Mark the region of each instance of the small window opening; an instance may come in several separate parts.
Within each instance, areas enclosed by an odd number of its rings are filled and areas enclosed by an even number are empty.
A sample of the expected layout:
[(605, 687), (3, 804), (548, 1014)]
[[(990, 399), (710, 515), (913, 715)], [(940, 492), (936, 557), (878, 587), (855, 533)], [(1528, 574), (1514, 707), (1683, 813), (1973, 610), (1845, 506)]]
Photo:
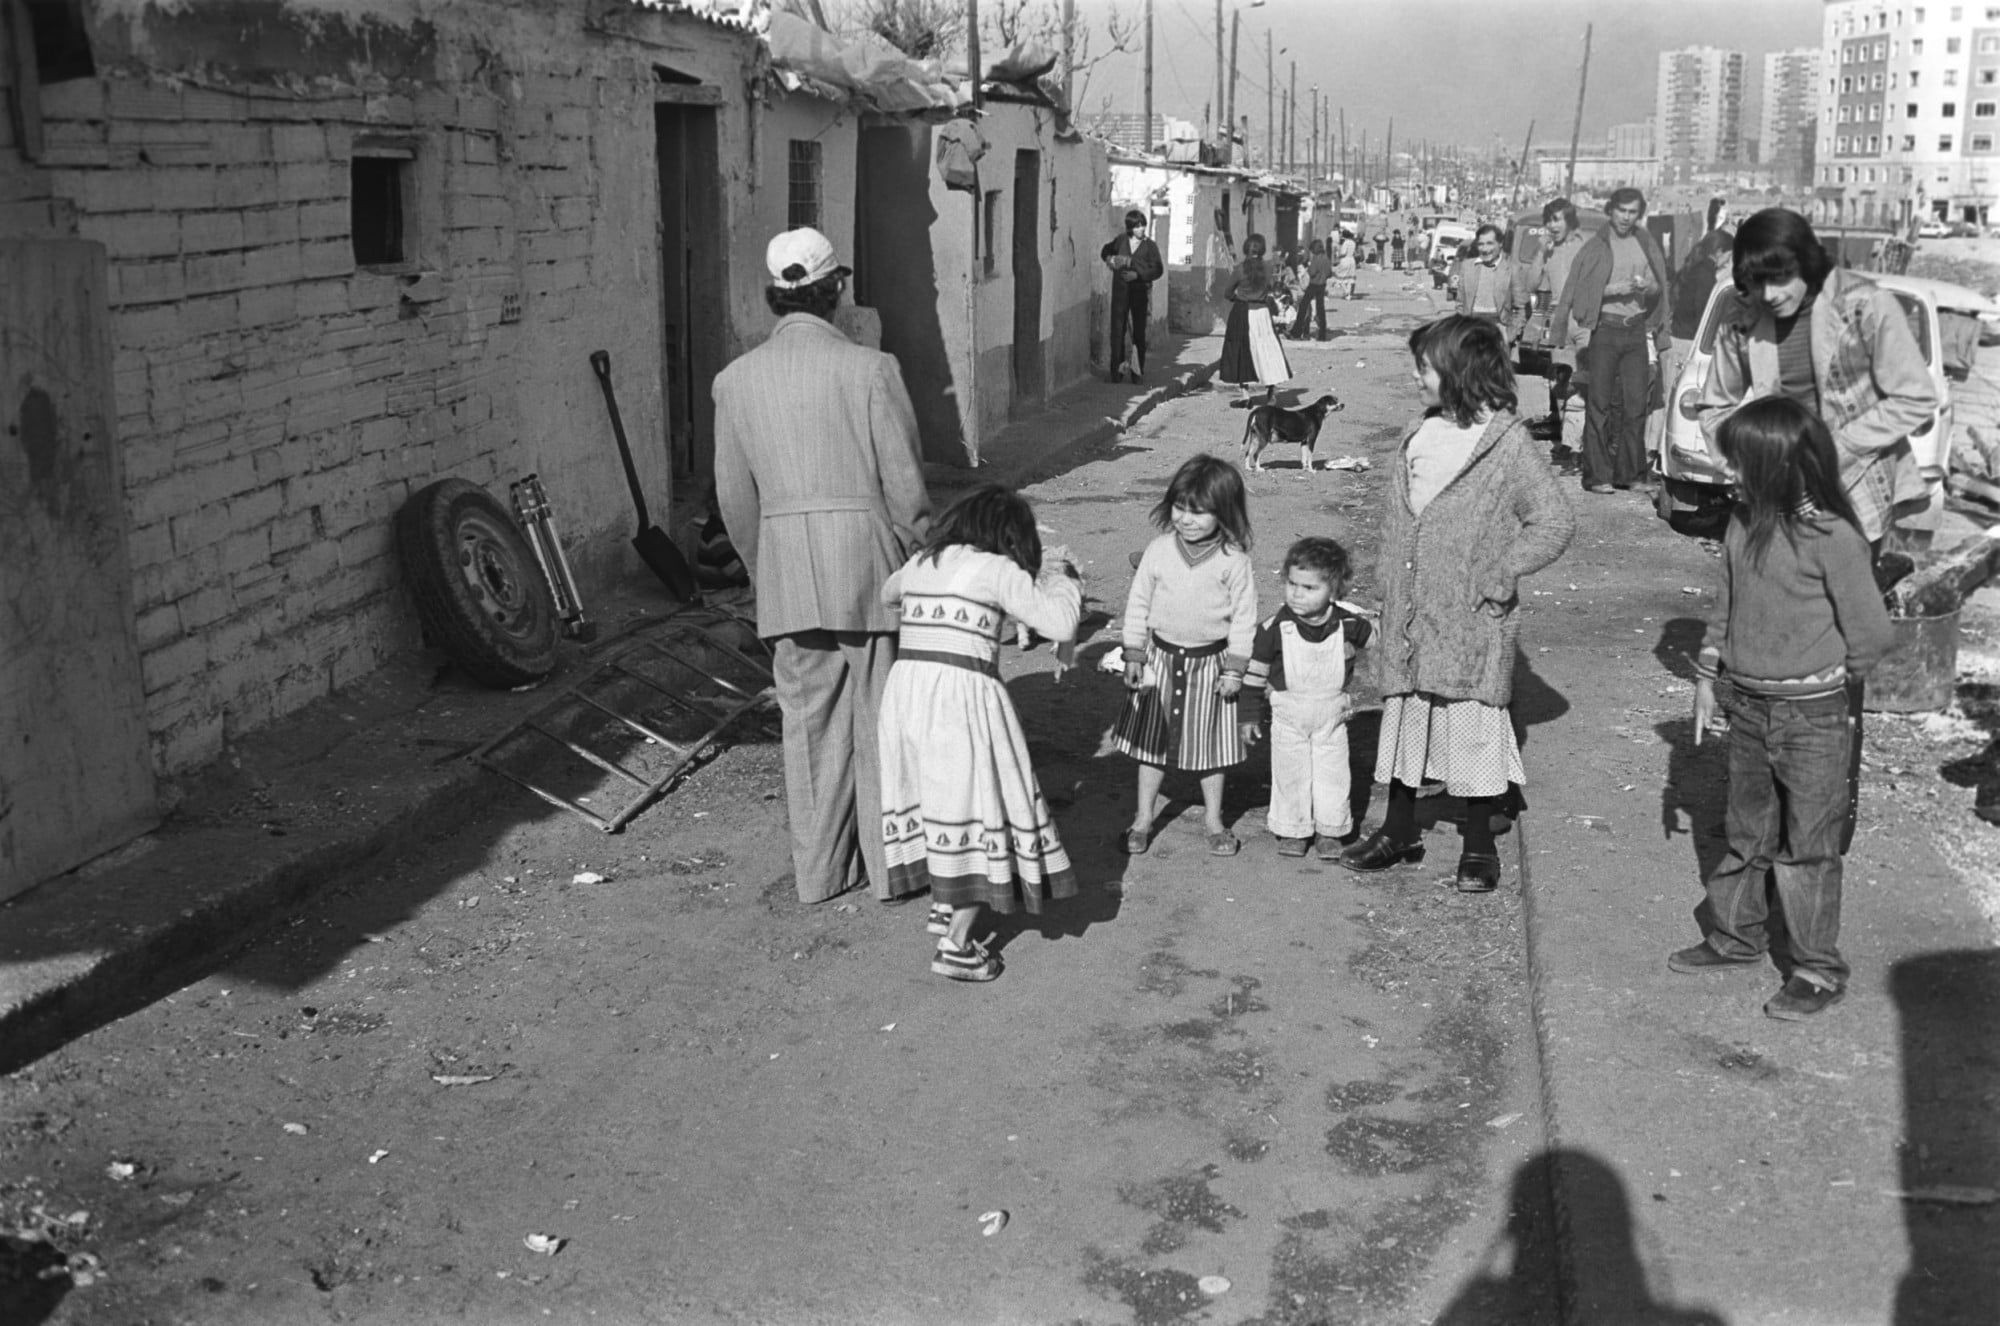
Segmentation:
[(409, 170), (414, 154), (407, 149), (377, 148), (357, 151), (351, 162), (351, 230), (355, 264), (362, 267), (389, 266), (409, 260), (406, 227)]
[(24, 6), (32, 32), (37, 74), (40, 83), (47, 84), (92, 77), (96, 73), (80, 0), (25, 0)]
[(817, 140), (790, 140), (788, 158), (788, 228), (795, 229), (804, 227), (821, 228), (821, 214), (822, 146)]

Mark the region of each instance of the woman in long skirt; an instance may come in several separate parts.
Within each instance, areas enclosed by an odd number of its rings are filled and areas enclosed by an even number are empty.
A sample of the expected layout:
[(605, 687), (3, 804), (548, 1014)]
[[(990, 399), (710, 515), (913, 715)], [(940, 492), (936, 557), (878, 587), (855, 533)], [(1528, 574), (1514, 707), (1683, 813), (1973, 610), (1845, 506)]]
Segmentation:
[(1276, 284), (1266, 256), (1266, 241), (1261, 234), (1251, 234), (1245, 239), (1243, 259), (1233, 271), (1220, 294), (1230, 305), (1218, 375), (1223, 381), (1237, 385), (1241, 393), (1238, 405), (1247, 406), (1254, 401), (1253, 385), (1265, 386), (1264, 402), (1274, 400), (1276, 386), (1291, 379), (1291, 371), (1275, 326)]

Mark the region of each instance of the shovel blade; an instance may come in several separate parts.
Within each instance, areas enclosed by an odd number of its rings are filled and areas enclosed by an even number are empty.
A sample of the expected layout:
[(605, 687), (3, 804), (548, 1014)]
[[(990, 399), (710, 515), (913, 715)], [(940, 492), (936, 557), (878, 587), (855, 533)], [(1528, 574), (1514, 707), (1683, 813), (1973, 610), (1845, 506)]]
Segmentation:
[(700, 602), (700, 593), (691, 567), (670, 538), (658, 526), (647, 526), (638, 532), (631, 542), (642, 560), (675, 598), (688, 605)]

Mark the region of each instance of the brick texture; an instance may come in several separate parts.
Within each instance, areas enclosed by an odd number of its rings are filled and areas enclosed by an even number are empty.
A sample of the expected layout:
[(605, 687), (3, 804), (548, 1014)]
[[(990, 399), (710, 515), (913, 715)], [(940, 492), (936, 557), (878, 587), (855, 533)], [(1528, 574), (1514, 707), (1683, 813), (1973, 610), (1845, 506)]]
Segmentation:
[[(360, 677), (417, 641), (392, 547), (392, 517), (414, 489), (449, 476), (486, 484), (504, 501), (504, 481), (535, 469), (547, 478), (580, 566), (617, 566), (630, 508), (586, 355), (601, 344), (618, 348), (625, 425), (641, 446), (661, 436), (656, 256), (648, 251), (657, 218), (649, 52), (584, 32), (579, 8), (476, 1), (439, 12), (440, 69), (480, 69), (480, 84), (386, 85), (358, 53), (301, 73), (299, 95), (229, 92), (226, 78), (143, 71), (144, 54), (105, 64), (108, 73), (43, 89), (48, 160), (30, 165), (0, 130), (0, 221), (14, 234), (71, 234), (103, 244), (109, 260), (116, 413), (125, 459), (134, 612), (156, 764), (170, 774), (215, 757), (227, 741)], [(411, 138), (408, 264), (380, 272), (356, 268), (348, 151), (362, 133)], [(735, 96), (749, 62), (750, 38), (702, 22), (683, 24), (692, 63)], [(724, 108), (724, 160), (741, 155), (744, 107)], [(657, 496), (667, 494), (665, 450), (655, 445), (639, 462)], [(502, 293), (524, 300), (519, 323), (498, 323)], [(403, 298), (423, 275), (423, 302)]]

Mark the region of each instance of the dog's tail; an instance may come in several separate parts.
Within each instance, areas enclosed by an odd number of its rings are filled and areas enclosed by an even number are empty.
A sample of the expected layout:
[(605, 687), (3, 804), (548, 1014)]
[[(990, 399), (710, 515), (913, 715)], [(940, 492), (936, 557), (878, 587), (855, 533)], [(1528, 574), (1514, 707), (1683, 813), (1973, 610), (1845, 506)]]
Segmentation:
[(1260, 406), (1253, 406), (1245, 411), (1245, 428), (1239, 444), (1240, 448), (1247, 450), (1250, 438), (1254, 429), (1255, 422)]

